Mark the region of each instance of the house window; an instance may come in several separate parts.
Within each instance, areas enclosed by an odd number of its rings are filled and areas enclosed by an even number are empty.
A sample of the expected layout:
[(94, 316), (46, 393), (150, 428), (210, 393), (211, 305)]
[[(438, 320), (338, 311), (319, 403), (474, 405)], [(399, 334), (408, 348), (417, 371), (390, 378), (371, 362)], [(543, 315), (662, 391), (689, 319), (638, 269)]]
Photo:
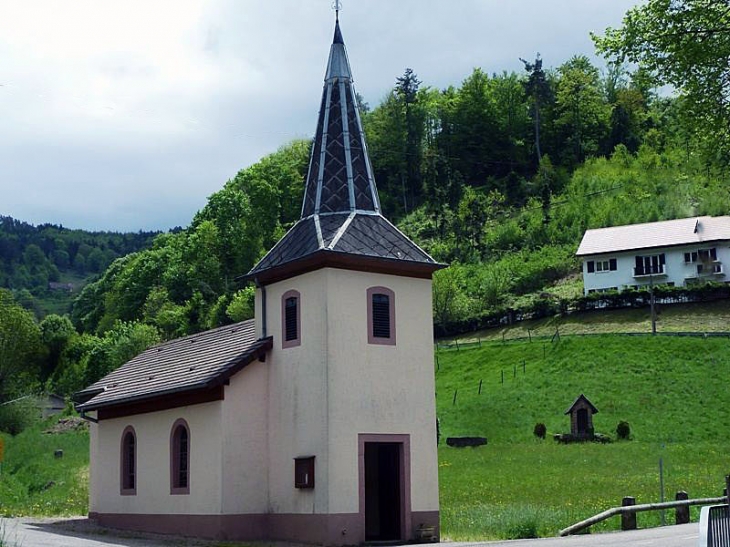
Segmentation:
[(182, 419), (178, 419), (173, 425), (171, 435), (170, 463), (171, 475), (171, 494), (189, 494), (190, 482), (190, 433), (188, 425), (186, 421)]
[(133, 426), (127, 426), (122, 434), (121, 453), (121, 462), (120, 469), (121, 473), (120, 488), (121, 495), (136, 495), (136, 444), (136, 434)]
[(369, 344), (395, 345), (396, 341), (395, 324), (395, 295), (393, 291), (384, 287), (372, 287), (367, 290), (368, 340)]
[(609, 259), (605, 259), (593, 261), (586, 261), (586, 267), (587, 273), (615, 271), (617, 270), (617, 258), (611, 258)]
[(665, 254), (662, 253), (657, 255), (639, 256), (635, 256), (635, 263), (634, 276), (665, 274)]
[(295, 458), (295, 488), (302, 489), (312, 489), (315, 485), (315, 456), (308, 456), (306, 457), (301, 457)]
[(617, 260), (614, 258), (604, 260), (598, 260), (595, 264), (595, 268), (596, 272), (600, 272), (615, 271), (617, 270)]
[(281, 310), (282, 314), (282, 348), (287, 348), (301, 345), (300, 292), (293, 290), (285, 292), (282, 298)]
[(699, 262), (707, 262), (716, 261), (717, 257), (716, 248), (711, 248), (707, 249), (699, 249), (698, 251), (684, 252), (684, 262), (688, 264), (693, 264)]

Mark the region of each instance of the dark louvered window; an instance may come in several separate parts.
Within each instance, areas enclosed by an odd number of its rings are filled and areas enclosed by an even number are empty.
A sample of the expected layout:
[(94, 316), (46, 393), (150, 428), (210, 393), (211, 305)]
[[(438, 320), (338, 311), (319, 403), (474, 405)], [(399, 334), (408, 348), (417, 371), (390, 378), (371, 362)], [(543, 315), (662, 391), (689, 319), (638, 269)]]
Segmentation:
[(389, 288), (381, 286), (367, 288), (367, 315), (368, 343), (382, 345), (396, 345), (396, 319), (395, 310), (396, 304), (394, 291)]
[(390, 322), (390, 299), (388, 295), (384, 294), (372, 294), (372, 310), (373, 332), (373, 336), (377, 338), (390, 338), (391, 327)]
[(285, 300), (285, 340), (290, 341), (298, 339), (298, 299), (295, 297), (290, 297)]

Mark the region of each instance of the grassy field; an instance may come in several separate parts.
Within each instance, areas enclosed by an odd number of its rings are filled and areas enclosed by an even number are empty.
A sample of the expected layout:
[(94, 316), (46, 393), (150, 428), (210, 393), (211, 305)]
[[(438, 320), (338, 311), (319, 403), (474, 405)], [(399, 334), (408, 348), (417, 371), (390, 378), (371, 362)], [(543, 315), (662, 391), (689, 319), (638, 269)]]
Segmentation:
[[(49, 516), (86, 514), (88, 510), (88, 479), (89, 443), (87, 430), (77, 430), (56, 434), (44, 432), (53, 424), (53, 420), (44, 422), (26, 430), (14, 437), (1, 433), (5, 446), (4, 457), (0, 470), (0, 516)], [(54, 451), (63, 449), (63, 457), (55, 458)]]
[[(484, 330), (455, 337), (458, 341), (489, 340), (507, 340), (551, 336), (558, 330), (560, 334), (646, 333), (651, 332), (650, 312), (648, 308), (574, 313), (565, 317), (555, 317), (521, 322), (505, 328)], [(730, 332), (730, 301), (716, 301), (716, 302), (658, 306), (657, 331), (660, 333), (691, 332)], [(454, 339), (442, 340), (448, 344)]]
[[(488, 342), (462, 350), (439, 350), (437, 357), (437, 401), (442, 443), (439, 452), (439, 466), (443, 538), (457, 540), (493, 539), (556, 535), (559, 529), (618, 504), (629, 494), (642, 503), (660, 500), (658, 461), (663, 460), (666, 499), (672, 499), (678, 490), (686, 490), (691, 497), (714, 497), (722, 494), (724, 475), (730, 472), (728, 425), (730, 421), (730, 390), (726, 389), (730, 370), (730, 339), (604, 335), (563, 337), (553, 343), (548, 340)], [(0, 515), (84, 515), (88, 506), (88, 432), (73, 431), (58, 435), (43, 433), (49, 426), (47, 422), (13, 438), (3, 436), (7, 446), (0, 476)], [(600, 409), (594, 417), (595, 431), (615, 437), (616, 426), (621, 419), (630, 422), (633, 439), (609, 444), (558, 445), (548, 436), (570, 430), (565, 411), (582, 392)], [(446, 436), (487, 436), (489, 444), (475, 449), (455, 449), (444, 446)], [(638, 518), (640, 527), (659, 525), (659, 513), (641, 513)], [(546, 423), (548, 439), (536, 439), (532, 432), (537, 422)], [(594, 531), (617, 529), (620, 520), (615, 518), (594, 527)], [(53, 458), (56, 448), (64, 450), (64, 458)], [(674, 513), (666, 513), (671, 523)]]
[[(476, 449), (456, 449), (443, 446), (439, 451), (443, 534), (446, 538), (461, 540), (555, 535), (559, 529), (618, 504), (627, 495), (636, 497), (639, 504), (660, 500), (658, 461), (663, 458), (666, 498), (673, 498), (678, 489), (687, 491), (692, 498), (721, 496), (725, 473), (730, 472), (728, 430), (730, 403), (727, 380), (730, 369), (730, 339), (720, 338), (676, 338), (605, 335), (588, 337), (561, 337), (560, 341), (485, 343), (471, 349), (438, 352), (437, 398), (442, 440), (447, 436), (486, 436), (490, 444)], [(558, 445), (548, 436), (570, 430), (566, 410), (582, 392), (600, 409), (594, 417), (595, 431), (615, 437), (616, 424), (623, 419), (631, 424), (632, 440), (607, 444)], [(659, 524), (658, 513), (639, 514), (640, 527)], [(532, 428), (539, 422), (547, 424), (548, 440), (535, 439)], [(618, 517), (597, 526), (593, 530), (616, 529), (619, 524)]]

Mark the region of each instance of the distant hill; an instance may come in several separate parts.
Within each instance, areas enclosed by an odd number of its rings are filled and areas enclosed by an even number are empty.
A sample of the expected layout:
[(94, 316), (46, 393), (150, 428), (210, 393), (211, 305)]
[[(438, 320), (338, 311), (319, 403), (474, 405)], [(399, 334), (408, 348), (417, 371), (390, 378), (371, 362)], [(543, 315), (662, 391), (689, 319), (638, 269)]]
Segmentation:
[(69, 313), (71, 303), (83, 286), (107, 268), (116, 258), (148, 248), (159, 232), (122, 233), (101, 231), (97, 232), (65, 228), (61, 225), (43, 224), (36, 226), (8, 216), (0, 216), (0, 288), (12, 289), (17, 300), (41, 318), (49, 313)]

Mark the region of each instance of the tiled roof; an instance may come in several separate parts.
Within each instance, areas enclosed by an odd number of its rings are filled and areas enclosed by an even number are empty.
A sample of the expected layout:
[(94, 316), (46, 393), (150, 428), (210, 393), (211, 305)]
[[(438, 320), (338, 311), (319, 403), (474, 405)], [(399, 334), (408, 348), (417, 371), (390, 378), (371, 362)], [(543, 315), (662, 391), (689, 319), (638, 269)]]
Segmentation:
[(174, 340), (151, 347), (92, 385), (74, 395), (74, 399), (83, 402), (77, 407), (81, 410), (92, 410), (127, 403), (141, 401), (164, 395), (179, 393), (220, 385), (271, 346), (271, 339), (256, 339), (253, 319)]
[(319, 253), (344, 253), (360, 258), (375, 258), (418, 263), (419, 267), (433, 266), (434, 270), (441, 266), (381, 215), (379, 199), (357, 106), (351, 71), (338, 20), (327, 66), (319, 116), (305, 188), (301, 218), (284, 237), (246, 276), (250, 278)]
[(382, 216), (378, 214), (336, 214), (324, 216), (312, 217), (300, 220), (260, 262), (252, 271), (251, 275), (293, 262), (319, 251), (342, 253), (367, 257), (409, 261), (438, 265), (428, 254), (417, 246)]
[(682, 245), (702, 244), (726, 240), (730, 240), (730, 216), (713, 217), (704, 216), (673, 220), (587, 230), (584, 235), (576, 254), (581, 256)]

